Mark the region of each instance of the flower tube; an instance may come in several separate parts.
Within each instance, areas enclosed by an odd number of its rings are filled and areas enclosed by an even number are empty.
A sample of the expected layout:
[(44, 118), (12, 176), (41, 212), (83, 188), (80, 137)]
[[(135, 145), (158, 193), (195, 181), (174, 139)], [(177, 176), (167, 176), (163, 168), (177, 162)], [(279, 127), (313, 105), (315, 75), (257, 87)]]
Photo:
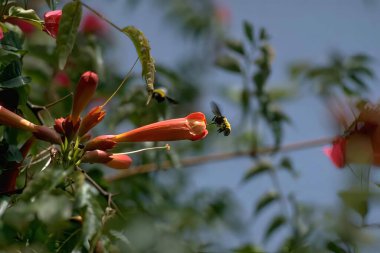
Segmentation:
[(78, 136), (82, 136), (85, 134), (91, 129), (95, 126), (100, 122), (102, 121), (105, 116), (106, 112), (103, 110), (101, 106), (96, 106), (98, 107), (95, 107), (85, 116), (81, 122), (78, 134), (80, 135)]
[(187, 140), (191, 140), (193, 141), (203, 139), (208, 133), (206, 128), (207, 124), (206, 119), (204, 114), (200, 112), (194, 112), (183, 118), (179, 118), (161, 121), (144, 126), (138, 128), (115, 136), (114, 139), (117, 142), (130, 142), (153, 141), (164, 141)]

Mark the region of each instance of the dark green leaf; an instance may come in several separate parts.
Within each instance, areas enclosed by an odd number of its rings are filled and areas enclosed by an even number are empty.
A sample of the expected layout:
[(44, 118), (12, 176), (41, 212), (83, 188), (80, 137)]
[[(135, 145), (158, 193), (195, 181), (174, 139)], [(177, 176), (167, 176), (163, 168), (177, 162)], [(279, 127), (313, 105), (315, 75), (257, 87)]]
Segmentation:
[(23, 159), (22, 155), (17, 146), (10, 145), (7, 152), (6, 159), (9, 162), (21, 162)]
[(352, 60), (358, 63), (363, 64), (368, 63), (371, 59), (371, 57), (367, 55), (363, 54), (355, 54), (357, 55), (353, 55), (351, 58), (351, 60)]
[(21, 7), (17, 6), (11, 6), (9, 9), (9, 16), (22, 19), (32, 24), (37, 27), (37, 28), (42, 29), (42, 26), (43, 22), (35, 12), (33, 9), (30, 9), (26, 10)]
[(230, 71), (236, 73), (240, 73), (241, 71), (240, 67), (239, 62), (236, 58), (231, 56), (225, 55), (226, 56), (221, 56), (218, 58), (217, 58), (215, 63), (216, 65), (217, 66), (225, 70)]
[(262, 196), (258, 201), (255, 206), (255, 208), (254, 215), (256, 216), (267, 207), (272, 203), (280, 199), (280, 195), (276, 192), (268, 192)]
[(228, 48), (236, 53), (243, 55), (244, 55), (244, 48), (242, 42), (241, 42), (237, 40), (228, 39), (224, 41), (226, 42), (225, 43), (227, 47)]
[(244, 33), (246, 37), (251, 43), (255, 44), (254, 32), (254, 28), (252, 24), (247, 21), (244, 21), (243, 25), (244, 27)]
[(247, 171), (244, 176), (243, 181), (247, 181), (261, 174), (270, 172), (273, 168), (272, 164), (269, 164), (271, 163), (265, 161), (261, 161), (252, 168)]
[(59, 30), (56, 42), (57, 42), (56, 52), (58, 57), (58, 65), (61, 70), (66, 66), (67, 59), (71, 53), (72, 50), (75, 43), (77, 33), (81, 18), (82, 12), (82, 6), (80, 1), (75, 1), (67, 4), (63, 7), (59, 26)]
[(256, 88), (256, 92), (259, 97), (263, 92), (263, 89), (267, 80), (269, 76), (269, 73), (265, 71), (258, 71), (254, 74), (253, 78), (254, 84)]
[(374, 75), (373, 70), (370, 69), (370, 68), (363, 66), (356, 66), (354, 67), (350, 67), (349, 70), (350, 71), (356, 74), (364, 75), (370, 78), (374, 78)]
[(0, 75), (1, 75), (5, 68), (13, 62), (19, 62), (20, 59), (18, 55), (14, 54), (3, 54), (1, 53), (5, 51), (0, 49), (0, 55), (1, 59), (0, 64)]
[(241, 104), (244, 112), (248, 112), (249, 111), (250, 101), (250, 91), (246, 88), (242, 90), (241, 95)]
[(289, 172), (290, 172), (294, 177), (299, 175), (297, 173), (294, 169), (291, 159), (288, 157), (283, 157), (280, 161), (279, 165), (281, 169), (282, 168), (283, 168)]
[(362, 89), (367, 89), (367, 84), (357, 75), (353, 73), (351, 73), (350, 75), (349, 73), (349, 78), (355, 83)]
[(326, 244), (326, 249), (327, 249), (332, 252), (335, 253), (346, 253), (347, 251), (339, 245), (336, 243), (332, 241), (328, 241)]
[(18, 76), (18, 77), (13, 78), (9, 80), (3, 81), (0, 82), (0, 88), (15, 88), (23, 86), (31, 82), (31, 78), (29, 77)]
[(263, 41), (268, 40), (269, 40), (269, 36), (265, 28), (261, 28), (259, 34), (259, 39)]
[(274, 232), (275, 232), (280, 228), (286, 224), (286, 219), (283, 215), (279, 215), (275, 217), (274, 217), (268, 227), (265, 232), (264, 239), (266, 241), (272, 236)]
[(348, 191), (343, 191), (339, 192), (339, 196), (346, 206), (350, 207), (364, 218), (365, 218), (368, 212), (368, 200), (369, 196), (368, 192), (355, 190), (350, 190)]

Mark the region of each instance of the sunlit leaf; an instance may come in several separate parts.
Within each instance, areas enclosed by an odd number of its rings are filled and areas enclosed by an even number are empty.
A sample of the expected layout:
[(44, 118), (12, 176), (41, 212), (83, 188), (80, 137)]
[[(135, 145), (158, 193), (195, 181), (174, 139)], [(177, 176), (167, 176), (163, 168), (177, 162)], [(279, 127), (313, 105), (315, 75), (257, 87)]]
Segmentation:
[(256, 216), (267, 207), (271, 204), (280, 199), (280, 195), (276, 192), (268, 192), (262, 196), (261, 197), (258, 201), (255, 206), (254, 215)]
[(264, 161), (262, 161), (260, 162), (246, 172), (244, 176), (243, 181), (247, 181), (252, 179), (255, 177), (264, 173), (267, 173), (274, 169), (271, 163)]
[(38, 208), (37, 211), (37, 216), (43, 223), (51, 225), (56, 225), (64, 221), (68, 220), (71, 215), (72, 207), (71, 203), (68, 197), (64, 195), (51, 195), (45, 192), (37, 201)]
[(68, 174), (69, 172), (66, 170), (64, 170), (58, 166), (55, 166), (54, 169), (50, 168), (47, 169), (42, 172), (39, 172), (34, 179), (30, 181), (20, 197), (24, 200), (30, 200), (40, 194), (51, 190), (58, 186)]
[(36, 13), (33, 9), (30, 9), (26, 10), (21, 7), (17, 6), (11, 6), (9, 9), (9, 16), (22, 19), (30, 23), (40, 29), (42, 29), (42, 26), (43, 22)]
[(264, 236), (264, 240), (267, 241), (273, 234), (274, 233), (279, 229), (285, 225), (286, 225), (287, 221), (285, 217), (282, 215), (277, 215), (279, 216), (275, 216), (271, 221), (268, 227), (266, 228)]
[(145, 80), (148, 93), (153, 92), (155, 79), (155, 67), (154, 60), (150, 52), (151, 48), (148, 40), (142, 31), (133, 26), (128, 26), (123, 28), (123, 32), (130, 38), (134, 45), (140, 61), (142, 68), (142, 75)]
[(59, 69), (63, 69), (65, 66), (68, 58), (74, 46), (78, 29), (80, 23), (82, 12), (82, 6), (80, 1), (75, 1), (66, 4), (62, 10), (62, 15), (60, 20), (59, 27), (58, 35), (56, 41), (57, 42), (56, 51), (58, 58), (58, 63)]
[(367, 215), (368, 211), (368, 203), (369, 193), (364, 191), (352, 190), (348, 190), (350, 191), (343, 191), (339, 192), (339, 196), (346, 206), (350, 207), (364, 218)]
[(234, 57), (226, 55), (225, 55), (217, 58), (215, 62), (216, 66), (217, 66), (225, 70), (236, 73), (240, 73), (241, 71), (239, 61)]

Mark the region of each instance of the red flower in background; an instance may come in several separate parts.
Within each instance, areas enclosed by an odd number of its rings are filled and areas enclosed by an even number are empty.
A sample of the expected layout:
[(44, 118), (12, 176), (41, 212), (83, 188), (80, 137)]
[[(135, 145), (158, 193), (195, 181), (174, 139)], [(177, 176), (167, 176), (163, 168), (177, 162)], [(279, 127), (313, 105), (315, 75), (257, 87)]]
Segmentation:
[(221, 4), (216, 4), (215, 8), (214, 12), (215, 10), (214, 16), (215, 14), (216, 19), (220, 24), (225, 25), (230, 23), (231, 19), (231, 13), (230, 9), (226, 6)]
[(106, 34), (107, 30), (107, 28), (105, 22), (100, 18), (96, 15), (91, 13), (92, 14), (88, 14), (83, 18), (81, 30), (86, 34), (95, 34), (101, 36)]
[(0, 40), (3, 39), (4, 36), (2, 28), (0, 26)]
[(71, 81), (69, 77), (66, 72), (62, 71), (60, 71), (56, 73), (53, 78), (53, 82), (64, 88), (69, 88), (71, 85)]
[(341, 168), (348, 164), (363, 164), (380, 166), (380, 106), (368, 103), (361, 108), (358, 116), (347, 130), (345, 134), (335, 139), (332, 144), (332, 147), (325, 147), (324, 152), (332, 161), (336, 167)]
[(62, 14), (62, 10), (57, 10), (53, 11), (50, 11), (44, 14), (44, 26), (43, 30), (47, 33), (54, 38), (56, 38), (57, 35), (59, 30), (59, 25)]

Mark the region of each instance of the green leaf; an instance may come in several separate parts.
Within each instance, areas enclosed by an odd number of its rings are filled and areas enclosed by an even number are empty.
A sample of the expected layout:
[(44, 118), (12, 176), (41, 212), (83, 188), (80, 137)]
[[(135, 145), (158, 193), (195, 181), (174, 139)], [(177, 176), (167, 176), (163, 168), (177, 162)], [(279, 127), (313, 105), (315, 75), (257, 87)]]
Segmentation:
[(332, 252), (337, 253), (346, 253), (347, 251), (336, 243), (332, 241), (328, 241), (326, 244), (326, 249), (327, 249)]
[(1, 59), (0, 64), (0, 75), (6, 67), (14, 61), (19, 62), (20, 58), (20, 57), (18, 54), (11, 52), (8, 51), (3, 49), (0, 49), (0, 55)]
[(264, 239), (266, 241), (272, 236), (274, 232), (276, 232), (279, 228), (283, 227), (286, 223), (287, 222), (285, 217), (283, 215), (279, 215), (275, 217), (274, 217), (268, 227), (265, 232)]
[(244, 21), (243, 25), (244, 31), (244, 33), (247, 39), (254, 44), (255, 43), (254, 32), (254, 28), (252, 24), (247, 21)]
[(58, 57), (58, 65), (61, 70), (65, 67), (68, 58), (72, 50), (75, 43), (77, 33), (81, 18), (82, 12), (82, 6), (80, 1), (76, 1), (66, 4), (63, 8), (59, 26), (59, 30), (56, 42), (57, 44), (56, 49), (56, 53)]
[(9, 145), (6, 156), (6, 160), (9, 162), (21, 162), (23, 159), (22, 155), (17, 146), (11, 145)]
[(279, 167), (284, 169), (290, 173), (295, 177), (298, 176), (298, 175), (293, 166), (293, 164), (290, 158), (288, 157), (284, 157), (280, 160)]
[(262, 70), (258, 71), (253, 75), (253, 81), (256, 88), (257, 95), (259, 95), (259, 96), (263, 93), (263, 89), (267, 80), (269, 76), (269, 73), (265, 71), (260, 71)]
[(240, 67), (239, 62), (236, 58), (231, 56), (225, 55), (226, 56), (221, 56), (217, 58), (215, 63), (216, 65), (217, 66), (225, 70), (236, 73), (240, 73), (241, 71)]
[(269, 36), (265, 28), (261, 28), (259, 34), (259, 39), (263, 41), (268, 40), (269, 40), (270, 37)]
[(225, 39), (225, 44), (227, 47), (228, 48), (236, 53), (241, 54), (239, 55), (244, 55), (244, 50), (243, 43), (240, 41), (231, 39), (227, 39), (226, 41)]
[(101, 231), (101, 218), (103, 214), (103, 211), (97, 200), (98, 193), (96, 189), (85, 181), (84, 175), (79, 172), (75, 172), (76, 182), (76, 189), (77, 187), (76, 197), (75, 208), (81, 210), (81, 215), (83, 218), (83, 226), (81, 231), (80, 238), (77, 245), (79, 248), (84, 244), (88, 242), (91, 244), (92, 239), (98, 235)]
[(37, 216), (39, 220), (46, 224), (53, 226), (64, 222), (70, 218), (72, 209), (71, 201), (69, 199), (66, 195), (60, 195), (44, 193), (34, 204), (38, 206), (37, 211)]
[(268, 192), (262, 196), (258, 201), (255, 208), (254, 215), (256, 216), (267, 207), (271, 204), (280, 199), (280, 195), (276, 192)]
[(367, 90), (367, 84), (357, 75), (353, 73), (351, 73), (350, 75), (349, 73), (349, 78), (362, 89)]
[(364, 218), (365, 218), (368, 212), (368, 203), (369, 193), (364, 191), (354, 190), (350, 190), (348, 191), (343, 191), (339, 192), (339, 196), (344, 203), (344, 204), (352, 209), (362, 216)]
[(17, 6), (11, 6), (9, 9), (9, 16), (17, 18), (22, 19), (30, 23), (38, 28), (42, 30), (43, 22), (35, 12), (33, 9), (30, 9), (26, 10), (21, 7)]
[(260, 161), (260, 162), (246, 172), (244, 176), (243, 181), (247, 181), (250, 180), (255, 177), (264, 173), (270, 172), (273, 168), (272, 164), (271, 164), (268, 162), (264, 161)]
[(142, 31), (133, 26), (128, 26), (123, 28), (123, 32), (130, 38), (134, 45), (140, 61), (142, 68), (142, 75), (145, 80), (148, 93), (151, 94), (154, 89), (155, 73), (155, 69), (154, 60), (150, 52), (151, 48), (148, 40), (145, 36)]
[(43, 171), (38, 173), (36, 177), (31, 181), (30, 181), (20, 197), (22, 200), (28, 201), (32, 199), (38, 195), (44, 192), (50, 191), (57, 187), (61, 183), (62, 183), (64, 179), (68, 174), (69, 172), (58, 166), (54, 166), (54, 168), (50, 167)]
[(241, 96), (240, 96), (241, 98), (240, 99), (243, 110), (243, 112), (247, 112), (249, 111), (250, 103), (250, 93), (249, 89), (245, 88), (241, 91)]

